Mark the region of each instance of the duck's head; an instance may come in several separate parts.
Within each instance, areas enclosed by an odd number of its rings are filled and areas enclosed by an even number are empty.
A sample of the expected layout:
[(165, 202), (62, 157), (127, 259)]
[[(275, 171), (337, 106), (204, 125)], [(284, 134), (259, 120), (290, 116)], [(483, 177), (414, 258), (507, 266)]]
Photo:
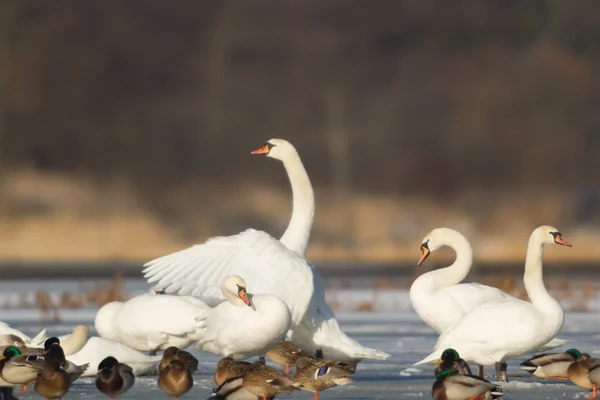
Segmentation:
[(433, 365), (438, 365), (444, 363), (450, 364), (459, 360), (459, 355), (457, 351), (451, 348), (445, 350), (442, 354), (441, 359), (433, 363)]
[(241, 301), (248, 306), (252, 305), (246, 289), (246, 283), (242, 277), (235, 275), (230, 275), (223, 280), (221, 287), (222, 291), (226, 297), (234, 301), (234, 300)]
[(118, 360), (111, 356), (109, 356), (102, 360), (98, 366), (98, 370), (109, 369), (111, 369), (117, 365), (118, 365)]
[(574, 358), (573, 359), (577, 360), (581, 355), (580, 351), (579, 351), (576, 349), (568, 349), (565, 353), (570, 355)]
[(572, 247), (572, 245), (563, 239), (560, 231), (556, 228), (548, 225), (544, 225), (539, 227), (532, 233), (532, 237), (536, 237), (542, 244), (557, 244), (565, 246)]
[(186, 367), (181, 361), (177, 360), (172, 360), (170, 363), (171, 370), (178, 371), (182, 371), (186, 369)]
[(4, 351), (0, 359), (6, 359), (8, 360), (14, 357), (21, 355), (20, 351), (17, 347), (13, 346), (8, 346)]
[(163, 358), (168, 357), (172, 357), (176, 356), (179, 350), (178, 348), (174, 346), (171, 346), (164, 350), (163, 354)]
[(59, 345), (60, 347), (60, 340), (56, 337), (49, 337), (44, 343), (44, 348), (45, 350), (49, 350), (53, 345)]
[(264, 155), (268, 157), (284, 161), (290, 154), (296, 153), (295, 148), (288, 141), (281, 139), (274, 139), (276, 138), (268, 140), (261, 148), (251, 152), (251, 154), (260, 155)]

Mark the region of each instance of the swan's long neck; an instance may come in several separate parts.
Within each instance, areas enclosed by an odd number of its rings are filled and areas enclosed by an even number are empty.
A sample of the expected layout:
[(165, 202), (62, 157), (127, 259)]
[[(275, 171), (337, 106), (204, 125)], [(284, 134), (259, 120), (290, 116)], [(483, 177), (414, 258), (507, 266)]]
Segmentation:
[(524, 283), (527, 293), (534, 307), (540, 311), (555, 318), (557, 323), (562, 326), (563, 316), (563, 311), (560, 305), (548, 292), (545, 287), (543, 280), (542, 268), (543, 248), (543, 244), (534, 233), (531, 237), (528, 246), (525, 266)]
[(61, 346), (66, 356), (74, 354), (80, 351), (84, 347), (88, 340), (88, 336), (79, 330), (75, 330), (71, 336), (66, 340), (61, 343)]
[(433, 291), (440, 288), (457, 284), (463, 280), (469, 272), (473, 262), (473, 251), (468, 241), (462, 235), (449, 233), (441, 242), (440, 246), (445, 245), (453, 249), (456, 253), (456, 258), (454, 263), (447, 267), (428, 272), (420, 276), (415, 282), (422, 281), (421, 292)]
[(280, 240), (288, 248), (302, 255), (305, 255), (313, 222), (315, 203), (313, 189), (309, 178), (297, 152), (293, 150), (283, 162), (290, 181), (293, 195), (293, 211), (291, 219), (287, 229)]

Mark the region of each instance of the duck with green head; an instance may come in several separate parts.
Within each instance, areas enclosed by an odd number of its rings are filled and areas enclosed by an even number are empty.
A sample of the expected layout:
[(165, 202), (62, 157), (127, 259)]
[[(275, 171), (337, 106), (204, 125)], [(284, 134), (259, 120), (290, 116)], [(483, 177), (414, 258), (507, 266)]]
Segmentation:
[(0, 360), (0, 377), (5, 381), (13, 385), (25, 385), (33, 381), (37, 378), (39, 372), (43, 367), (46, 361), (41, 357), (34, 355), (23, 355), (17, 347), (13, 346), (8, 346), (4, 351)]
[(443, 352), (440, 360), (434, 362), (433, 365), (438, 365), (435, 371), (435, 376), (437, 376), (441, 371), (446, 370), (454, 370), (457, 374), (466, 375), (472, 375), (469, 365), (461, 358), (456, 350), (449, 348)]
[(570, 349), (563, 353), (549, 353), (536, 355), (532, 358), (525, 361), (520, 364), (520, 368), (540, 378), (545, 378), (559, 380), (568, 380), (568, 376), (567, 369), (572, 363), (579, 360), (582, 354), (576, 349)]
[(502, 390), (495, 386), (490, 382), (477, 376), (465, 375), (459, 375), (454, 370), (448, 369), (442, 371), (436, 376), (436, 380), (432, 387), (432, 396), (434, 400), (463, 400), (467, 399), (471, 400), (482, 399), (495, 399), (502, 396)]

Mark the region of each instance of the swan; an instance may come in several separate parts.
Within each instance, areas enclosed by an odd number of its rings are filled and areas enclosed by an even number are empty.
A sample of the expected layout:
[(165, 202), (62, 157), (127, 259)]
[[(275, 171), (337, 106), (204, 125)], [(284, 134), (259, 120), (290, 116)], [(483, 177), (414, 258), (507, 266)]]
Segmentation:
[(210, 309), (204, 302), (191, 296), (182, 296), (148, 293), (133, 298), (125, 302), (112, 302), (105, 305), (96, 313), (95, 324), (96, 330), (100, 336), (118, 341), (138, 351), (148, 351), (151, 355), (155, 355), (157, 350), (164, 350), (169, 347), (186, 348), (201, 338), (200, 324), (194, 319), (199, 315), (203, 314), (205, 310)]
[(107, 338), (99, 337), (90, 337), (83, 348), (78, 352), (72, 355), (66, 357), (68, 361), (78, 365), (89, 363), (89, 366), (82, 376), (87, 377), (97, 376), (99, 364), (107, 357), (111, 356), (115, 357), (119, 357), (119, 361), (130, 366), (133, 370), (135, 376), (154, 374), (158, 372), (158, 364), (162, 358), (161, 356), (148, 356), (121, 343)]
[[(418, 262), (418, 267), (428, 258), (430, 254), (445, 246), (452, 248), (456, 253), (456, 258), (454, 263), (448, 267), (430, 271), (418, 277), (410, 287), (410, 300), (415, 311), (424, 322), (440, 334), (460, 320), (466, 314), (482, 304), (490, 301), (505, 300), (519, 300), (496, 288), (476, 283), (460, 282), (469, 274), (473, 261), (473, 250), (467, 239), (458, 231), (446, 227), (433, 229), (423, 240), (421, 246), (421, 256)], [(535, 351), (546, 351), (563, 345), (569, 341), (556, 338)]]
[(252, 152), (282, 161), (289, 177), (293, 194), (293, 211), (291, 221), (284, 235), (278, 240), (265, 232), (249, 229), (237, 235), (211, 238), (207, 242), (156, 259), (145, 264), (144, 274), (147, 279), (166, 291), (194, 295), (209, 303), (224, 301), (219, 285), (227, 275), (243, 275), (250, 287), (257, 293), (268, 293), (281, 298), (290, 308), (292, 319), (289, 335), (291, 340), (303, 350), (311, 354), (322, 353), (324, 358), (344, 361), (358, 359), (387, 359), (389, 354), (364, 347), (347, 336), (341, 329), (335, 315), (325, 300), (325, 291), (323, 279), (311, 263), (305, 258), (305, 254), (314, 214), (314, 194), (307, 174), (296, 150), (289, 142), (279, 139), (271, 139), (260, 149)]
[(46, 329), (42, 329), (34, 338), (31, 338), (20, 331), (10, 327), (7, 323), (0, 321), (0, 335), (14, 335), (20, 338), (24, 342), (27, 347), (33, 347), (42, 348), (46, 339), (47, 339), (46, 333)]
[(89, 327), (86, 325), (77, 325), (73, 330), (72, 334), (69, 334), (58, 337), (58, 341), (64, 352), (65, 356), (73, 355), (78, 352), (84, 347), (88, 340), (89, 336)]
[[(559, 303), (551, 297), (544, 286), (542, 274), (543, 245), (554, 243), (571, 247), (569, 243), (564, 240), (559, 230), (550, 226), (539, 226), (531, 235), (528, 246), (525, 265), (524, 281), (526, 290), (531, 302), (514, 299), (504, 299), (487, 302), (472, 310), (440, 336), (432, 353), (414, 365), (429, 363), (439, 359), (444, 349), (453, 348), (466, 360), (475, 362), (481, 365), (492, 365), (503, 362), (509, 358), (530, 353), (552, 339), (563, 325), (564, 317), (563, 311)], [(501, 327), (501, 329), (492, 329), (492, 327)]]
[(212, 310), (208, 310), (204, 316), (200, 318), (203, 328), (202, 339), (196, 347), (197, 350), (217, 354), (238, 360), (245, 359), (255, 356), (263, 356), (285, 338), (290, 326), (291, 318), (288, 306), (279, 298), (270, 294), (259, 294), (253, 295), (247, 292), (246, 283), (240, 276), (232, 275), (224, 279), (221, 286), (223, 294), (227, 301), (220, 304)]

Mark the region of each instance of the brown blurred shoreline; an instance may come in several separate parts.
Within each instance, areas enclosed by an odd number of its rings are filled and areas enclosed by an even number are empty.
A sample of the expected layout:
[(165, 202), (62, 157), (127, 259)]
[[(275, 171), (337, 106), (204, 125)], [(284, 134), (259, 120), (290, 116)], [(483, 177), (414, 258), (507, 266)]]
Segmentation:
[[(196, 181), (175, 189), (163, 208), (149, 208), (125, 180), (100, 181), (88, 177), (21, 169), (4, 172), (0, 189), (0, 261), (28, 262), (142, 262), (199, 243), (212, 236), (234, 234), (250, 227), (264, 230), (277, 237), (283, 232), (289, 220), (291, 209), (291, 194), (286, 182), (276, 187), (258, 182), (246, 182), (235, 184)], [(455, 228), (467, 236), (474, 248), (477, 263), (518, 262), (523, 260), (529, 233), (540, 224), (552, 224), (561, 229), (565, 238), (575, 245), (572, 249), (547, 249), (546, 262), (589, 263), (600, 259), (599, 231), (561, 225), (561, 221), (569, 220), (567, 201), (560, 193), (537, 197), (551, 201), (537, 203), (528, 198), (512, 197), (507, 203), (500, 195), (484, 209), (470, 208), (464, 198), (434, 202), (421, 198), (353, 193), (341, 198), (325, 188), (316, 188), (317, 210), (308, 256), (314, 262), (353, 263), (414, 263), (418, 257), (420, 241), (433, 228), (443, 226)], [(451, 262), (453, 255), (450, 250), (436, 253), (436, 262)]]

